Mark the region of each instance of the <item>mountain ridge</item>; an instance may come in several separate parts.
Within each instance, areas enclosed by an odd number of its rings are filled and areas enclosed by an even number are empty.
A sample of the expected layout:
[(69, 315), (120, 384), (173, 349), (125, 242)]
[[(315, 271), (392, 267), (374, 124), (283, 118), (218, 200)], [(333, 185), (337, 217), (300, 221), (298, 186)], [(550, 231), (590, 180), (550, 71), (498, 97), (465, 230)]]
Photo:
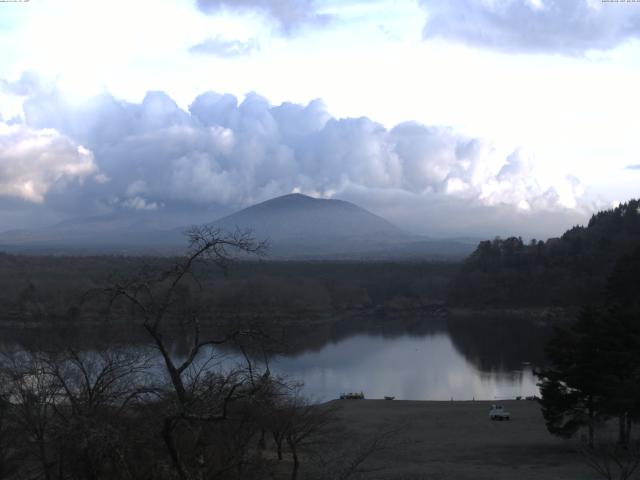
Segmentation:
[(307, 242), (324, 238), (340, 238), (376, 234), (388, 236), (410, 236), (388, 221), (352, 203), (336, 199), (319, 199), (297, 193), (293, 193), (268, 200), (251, 206), (212, 222), (213, 225), (229, 230), (240, 228), (253, 230), (255, 234), (265, 236), (272, 240), (276, 239), (289, 241), (303, 239)]
[[(257, 241), (267, 240), (270, 246), (268, 254), (271, 259), (295, 259), (299, 260), (318, 259), (370, 260), (381, 259), (460, 259), (470, 253), (475, 245), (448, 239), (434, 240), (406, 232), (387, 220), (355, 204), (344, 200), (317, 198), (297, 193), (292, 193), (267, 200), (250, 206), (212, 221), (203, 221), (202, 211), (188, 219), (194, 224), (206, 224), (225, 231), (250, 230)], [(135, 212), (124, 215), (112, 212), (104, 216), (68, 219), (51, 227), (32, 230), (7, 231), (0, 234), (0, 248), (13, 252), (20, 251), (69, 254), (80, 253), (161, 254), (176, 254), (184, 251), (186, 240), (183, 234), (188, 228), (185, 221), (180, 227), (162, 228), (162, 214), (157, 212)]]

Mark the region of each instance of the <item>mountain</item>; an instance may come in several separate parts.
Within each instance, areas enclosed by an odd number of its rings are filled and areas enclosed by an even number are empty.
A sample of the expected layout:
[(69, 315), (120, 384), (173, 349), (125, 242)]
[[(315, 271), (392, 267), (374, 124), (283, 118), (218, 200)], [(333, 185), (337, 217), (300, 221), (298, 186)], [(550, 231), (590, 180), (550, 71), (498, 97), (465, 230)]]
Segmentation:
[(67, 254), (71, 253), (88, 254), (115, 253), (122, 254), (161, 254), (178, 252), (185, 246), (185, 239), (181, 232), (186, 228), (176, 227), (191, 223), (207, 223), (213, 217), (219, 217), (228, 213), (227, 209), (218, 207), (198, 212), (127, 210), (121, 210), (102, 215), (73, 218), (45, 227), (34, 229), (11, 230), (0, 233), (0, 249), (7, 251), (46, 254)]
[(213, 226), (229, 231), (249, 229), (257, 240), (269, 240), (269, 255), (276, 258), (353, 259), (417, 258), (423, 256), (449, 258), (467, 256), (475, 246), (453, 241), (435, 241), (405, 232), (388, 221), (352, 203), (334, 199), (319, 199), (300, 194), (289, 194), (260, 203), (213, 222)]
[(182, 252), (185, 246), (184, 232), (188, 225), (207, 223), (226, 231), (251, 230), (256, 240), (268, 240), (268, 256), (274, 259), (327, 260), (440, 259), (460, 259), (471, 253), (476, 244), (461, 240), (434, 240), (405, 232), (388, 221), (350, 202), (332, 199), (319, 199), (299, 194), (290, 194), (262, 202), (221, 218), (220, 209), (196, 212), (120, 211), (101, 216), (71, 219), (46, 228), (31, 230), (16, 230), (0, 233), (0, 249), (13, 252), (52, 253), (75, 253), (168, 254)]
[(353, 238), (374, 236), (377, 241), (386, 241), (406, 236), (406, 234), (386, 220), (364, 209), (346, 201), (330, 199), (319, 199), (300, 194), (289, 194), (254, 205), (214, 222), (215, 225), (225, 229), (251, 228), (257, 236), (269, 238), (274, 241), (290, 243), (302, 242), (307, 243), (319, 243)]

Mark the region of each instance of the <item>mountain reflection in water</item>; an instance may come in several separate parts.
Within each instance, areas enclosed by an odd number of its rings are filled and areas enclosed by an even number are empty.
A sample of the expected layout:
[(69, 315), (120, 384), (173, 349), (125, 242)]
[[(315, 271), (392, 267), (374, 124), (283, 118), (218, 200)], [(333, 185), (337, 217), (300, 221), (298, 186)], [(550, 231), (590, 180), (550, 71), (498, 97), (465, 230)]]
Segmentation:
[(335, 399), (341, 391), (363, 391), (368, 398), (381, 398), (385, 396), (394, 396), (399, 399), (448, 400), (452, 398), (458, 400), (512, 398), (537, 394), (536, 381), (530, 367), (516, 371), (500, 370), (482, 372), (457, 351), (446, 332), (422, 336), (401, 335), (393, 338), (368, 334), (357, 335), (326, 345), (318, 351), (300, 353), (292, 356), (280, 356), (275, 358), (272, 364), (273, 371), (288, 376), (293, 379), (302, 379), (305, 383), (304, 392), (317, 400)]
[[(290, 380), (304, 382), (303, 393), (319, 401), (334, 399), (342, 392), (362, 391), (368, 399), (393, 396), (397, 399), (432, 400), (487, 400), (523, 397), (539, 394), (531, 366), (544, 363), (543, 346), (550, 327), (506, 318), (487, 321), (440, 319), (404, 322), (400, 325), (362, 325), (337, 323), (285, 329), (280, 333), (286, 337), (277, 354), (271, 355), (270, 364), (271, 372), (287, 376)], [(149, 340), (141, 330), (129, 329), (105, 330), (101, 328), (77, 329), (46, 331), (33, 330), (11, 331), (3, 330), (2, 335), (4, 345), (18, 344), (26, 347), (47, 350), (72, 346), (76, 349), (97, 351), (111, 344), (126, 344), (132, 347), (148, 345)], [(188, 334), (177, 331), (172, 336), (175, 340), (171, 349), (175, 357), (185, 356), (190, 343)], [(227, 346), (223, 363), (231, 365), (243, 360), (239, 352)], [(52, 340), (56, 336), (62, 339), (57, 343)]]

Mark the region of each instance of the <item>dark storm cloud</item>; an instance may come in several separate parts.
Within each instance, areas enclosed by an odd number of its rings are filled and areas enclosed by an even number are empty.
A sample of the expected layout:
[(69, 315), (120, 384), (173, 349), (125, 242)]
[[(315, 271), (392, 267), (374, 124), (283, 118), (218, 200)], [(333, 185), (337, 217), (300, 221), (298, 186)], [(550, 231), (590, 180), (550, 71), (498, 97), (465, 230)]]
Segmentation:
[(199, 9), (208, 14), (216, 13), (223, 9), (232, 10), (241, 12), (256, 11), (268, 17), (275, 22), (279, 29), (284, 33), (290, 35), (304, 25), (320, 25), (325, 24), (330, 20), (330, 16), (325, 14), (319, 13), (314, 0), (197, 0), (197, 4)]
[(567, 179), (563, 196), (554, 188), (536, 182), (531, 158), (517, 149), (508, 158), (498, 159), (491, 145), (484, 140), (464, 137), (445, 127), (426, 126), (416, 122), (406, 122), (389, 129), (366, 117), (335, 119), (320, 99), (305, 105), (286, 103), (276, 106), (253, 92), (240, 101), (232, 95), (207, 92), (196, 97), (187, 111), (180, 108), (165, 92), (149, 92), (139, 104), (121, 101), (105, 93), (81, 104), (67, 102), (55, 85), (41, 84), (38, 88), (24, 89), (24, 125), (0, 124), (0, 197), (42, 204), (41, 208), (69, 216), (109, 211), (198, 211), (217, 205), (232, 210), (293, 191), (330, 197), (353, 196), (376, 208), (378, 199), (395, 198), (402, 211), (389, 218), (411, 218), (420, 226), (426, 218), (440, 219), (442, 212), (461, 224), (482, 222), (479, 212), (490, 218), (515, 218), (518, 213), (547, 212), (567, 212), (566, 203), (582, 206), (580, 189), (575, 179)]
[(622, 2), (603, 2), (599, 0), (458, 0), (454, 1), (420, 0), (428, 16), (423, 32), (424, 38), (442, 38), (462, 42), (470, 45), (506, 51), (543, 52), (579, 55), (590, 49), (601, 50), (611, 49), (628, 40), (640, 36), (640, 9), (637, 4)]
[(251, 40), (247, 42), (243, 42), (238, 40), (227, 40), (221, 37), (211, 37), (193, 46), (189, 50), (191, 53), (213, 55), (223, 57), (235, 57), (249, 54), (259, 49), (259, 43), (255, 40)]

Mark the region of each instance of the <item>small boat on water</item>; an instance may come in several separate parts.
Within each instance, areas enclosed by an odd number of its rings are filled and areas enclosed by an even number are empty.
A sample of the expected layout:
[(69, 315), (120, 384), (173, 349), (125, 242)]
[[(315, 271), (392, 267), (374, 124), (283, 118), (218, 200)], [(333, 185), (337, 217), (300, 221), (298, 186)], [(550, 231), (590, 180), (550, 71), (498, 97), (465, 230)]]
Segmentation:
[(396, 398), (393, 396), (386, 396), (385, 395), (384, 400), (393, 400)]

